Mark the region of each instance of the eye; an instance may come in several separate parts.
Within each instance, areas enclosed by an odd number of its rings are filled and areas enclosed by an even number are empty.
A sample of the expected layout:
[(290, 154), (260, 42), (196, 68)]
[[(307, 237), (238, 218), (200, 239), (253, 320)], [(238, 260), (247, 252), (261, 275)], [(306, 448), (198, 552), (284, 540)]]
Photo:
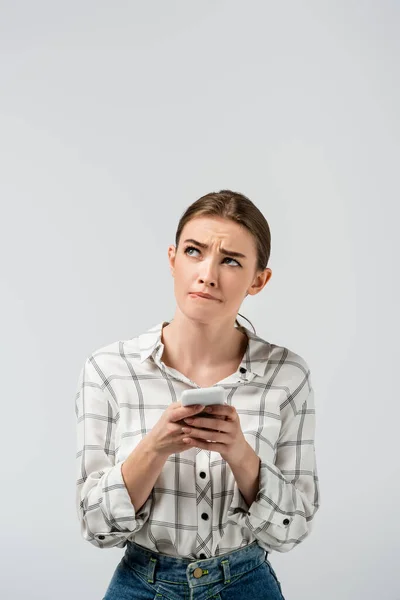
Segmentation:
[[(192, 254), (188, 254), (188, 250), (194, 250), (198, 252), (200, 252), (200, 250), (199, 250), (193, 246), (187, 246), (184, 250), (184, 254), (186, 254), (190, 256), (194, 256)], [(223, 260), (228, 260), (236, 262), (239, 267), (241, 266), (239, 262), (235, 259), (230, 257), (225, 257), (225, 259)]]

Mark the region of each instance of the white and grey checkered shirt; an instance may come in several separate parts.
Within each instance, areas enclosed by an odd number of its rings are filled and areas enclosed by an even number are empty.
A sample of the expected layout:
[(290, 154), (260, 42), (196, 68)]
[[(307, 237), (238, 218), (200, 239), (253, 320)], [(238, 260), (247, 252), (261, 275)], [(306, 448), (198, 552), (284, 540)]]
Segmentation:
[(163, 321), (138, 337), (109, 344), (92, 353), (86, 360), (80, 372), (75, 403), (77, 423), (76, 505), (83, 538), (98, 548), (125, 547), (128, 539), (157, 552), (191, 559), (206, 558), (230, 552), (255, 541), (267, 551), (289, 552), (310, 534), (320, 498), (315, 451), (315, 414), (314, 395), (308, 365), (302, 357), (285, 347), (271, 344), (243, 326), (238, 326), (248, 335), (249, 343), (237, 371), (216, 384), (226, 390), (226, 402), (235, 407), (245, 438), (260, 458), (260, 487), (255, 501), (248, 507), (237, 485), (228, 463), (216, 452), (193, 447), (168, 457), (148, 499), (136, 514), (121, 474), (121, 465), (134, 448), (152, 428), (170, 403), (178, 401), (183, 390), (200, 387), (178, 371), (167, 366), (160, 360), (164, 347), (161, 340), (161, 328), (169, 322)]

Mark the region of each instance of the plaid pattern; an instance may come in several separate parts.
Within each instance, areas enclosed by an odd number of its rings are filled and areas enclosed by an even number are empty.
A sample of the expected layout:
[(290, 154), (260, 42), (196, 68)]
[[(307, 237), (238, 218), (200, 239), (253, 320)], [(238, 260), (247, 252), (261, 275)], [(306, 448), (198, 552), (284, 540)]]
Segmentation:
[(136, 515), (121, 474), (121, 465), (133, 449), (153, 427), (169, 404), (178, 401), (183, 390), (199, 386), (177, 370), (168, 367), (160, 360), (164, 347), (161, 340), (161, 328), (169, 322), (163, 321), (142, 334), (128, 340), (114, 342), (97, 350), (87, 357), (79, 375), (75, 402), (76, 418), (76, 506), (83, 538), (98, 548), (125, 547), (129, 539), (154, 551), (174, 556), (195, 559), (215, 556), (236, 550), (256, 540), (267, 551), (289, 552), (310, 534), (320, 498), (315, 451), (315, 407), (309, 367), (303, 358), (287, 348), (270, 343), (243, 326), (239, 326), (249, 338), (247, 349), (236, 372), (216, 384), (225, 388), (227, 403), (236, 408), (245, 438), (260, 458), (260, 485), (256, 500), (248, 506), (237, 485), (229, 465), (218, 453), (193, 447), (168, 457), (148, 499)]

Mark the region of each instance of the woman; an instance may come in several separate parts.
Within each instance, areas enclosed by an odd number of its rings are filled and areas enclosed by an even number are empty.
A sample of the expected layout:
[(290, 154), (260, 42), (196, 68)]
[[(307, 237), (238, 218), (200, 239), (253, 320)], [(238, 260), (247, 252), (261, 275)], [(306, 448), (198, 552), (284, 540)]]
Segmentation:
[[(80, 373), (76, 403), (77, 425), (77, 508), (83, 537), (98, 548), (127, 548), (113, 575), (103, 600), (210, 598), (235, 600), (254, 596), (267, 600), (283, 599), (281, 586), (268, 558), (270, 551), (289, 552), (310, 534), (319, 503), (319, 487), (314, 444), (315, 424), (314, 396), (308, 365), (302, 357), (285, 347), (268, 342), (237, 322), (236, 315), (245, 296), (259, 294), (271, 277), (271, 269), (267, 268), (270, 252), (270, 229), (263, 215), (247, 197), (226, 189), (197, 199), (181, 217), (175, 237), (176, 246), (167, 248), (177, 304), (174, 319), (159, 324), (133, 339), (115, 342), (94, 352), (87, 359)], [(216, 385), (224, 387), (227, 402), (202, 417), (203, 406), (183, 407), (179, 401), (182, 390)], [(211, 298), (202, 298), (195, 293), (209, 294)]]

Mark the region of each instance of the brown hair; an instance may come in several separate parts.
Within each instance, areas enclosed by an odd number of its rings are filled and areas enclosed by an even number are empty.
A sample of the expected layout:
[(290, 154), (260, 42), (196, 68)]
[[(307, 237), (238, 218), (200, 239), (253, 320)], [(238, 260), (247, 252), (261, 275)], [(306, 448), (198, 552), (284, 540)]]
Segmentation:
[[(178, 247), (182, 231), (186, 223), (194, 218), (204, 216), (215, 216), (229, 219), (239, 224), (247, 229), (253, 236), (255, 240), (257, 252), (257, 258), (256, 271), (262, 271), (267, 267), (270, 255), (271, 245), (271, 238), (270, 229), (267, 221), (261, 212), (248, 197), (240, 193), (225, 189), (218, 192), (212, 192), (201, 197), (192, 203), (184, 212), (179, 221), (175, 237), (175, 244), (177, 249)], [(249, 320), (237, 313), (249, 322), (255, 331), (254, 327)], [(235, 323), (240, 324), (236, 318)]]

